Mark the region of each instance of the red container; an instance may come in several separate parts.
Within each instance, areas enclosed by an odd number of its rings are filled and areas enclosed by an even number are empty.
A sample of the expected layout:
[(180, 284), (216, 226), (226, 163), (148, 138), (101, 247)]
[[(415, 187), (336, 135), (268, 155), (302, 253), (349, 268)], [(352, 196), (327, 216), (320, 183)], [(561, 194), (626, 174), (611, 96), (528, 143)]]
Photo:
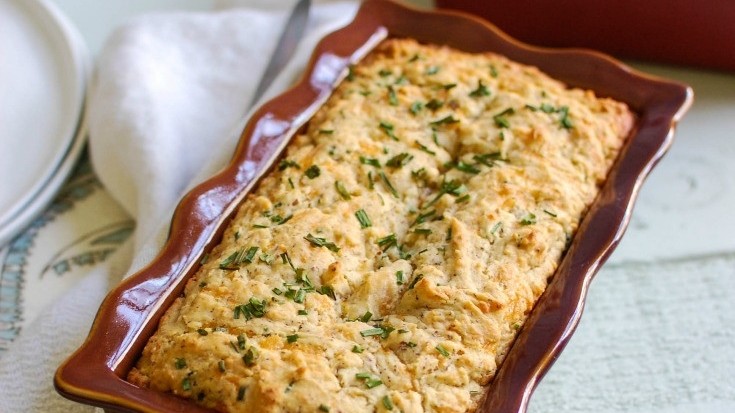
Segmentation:
[(536, 45), (556, 47), (585, 47), (599, 50), (621, 57), (649, 60), (668, 63), (735, 71), (735, 1), (730, 0), (495, 0), (435, 0), (438, 7), (460, 10), (476, 14), (490, 21), (515, 38)]

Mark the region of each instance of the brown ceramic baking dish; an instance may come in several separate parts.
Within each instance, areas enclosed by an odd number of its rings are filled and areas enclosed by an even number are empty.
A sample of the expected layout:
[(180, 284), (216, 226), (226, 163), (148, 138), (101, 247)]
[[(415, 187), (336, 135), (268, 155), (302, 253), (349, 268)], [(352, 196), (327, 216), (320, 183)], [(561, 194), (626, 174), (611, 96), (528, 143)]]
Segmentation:
[(125, 379), (164, 312), (181, 292), (188, 278), (196, 271), (200, 259), (217, 243), (238, 204), (274, 162), (291, 137), (313, 114), (347, 72), (348, 66), (361, 58), (375, 45), (387, 37), (410, 37), (426, 43), (447, 45), (469, 52), (495, 52), (522, 63), (533, 65), (571, 86), (585, 88), (626, 103), (637, 113), (637, 124), (598, 198), (586, 215), (563, 261), (534, 309), (488, 389), (480, 408), (482, 412), (523, 412), (537, 383), (560, 353), (574, 330), (581, 315), (589, 282), (620, 240), (629, 220), (634, 200), (645, 177), (671, 144), (675, 125), (692, 102), (692, 90), (683, 85), (643, 75), (604, 55), (584, 50), (557, 50), (532, 47), (512, 39), (485, 21), (461, 13), (420, 11), (385, 0), (369, 0), (363, 3), (355, 20), (346, 27), (327, 36), (316, 47), (304, 75), (295, 86), (258, 109), (246, 126), (231, 163), (223, 171), (195, 188), (183, 198), (173, 215), (169, 237), (162, 251), (154, 261), (110, 292), (102, 304), (85, 343), (59, 367), (55, 377), (55, 387), (65, 397), (112, 411), (159, 411), (202, 412), (206, 410), (182, 398), (134, 386)]

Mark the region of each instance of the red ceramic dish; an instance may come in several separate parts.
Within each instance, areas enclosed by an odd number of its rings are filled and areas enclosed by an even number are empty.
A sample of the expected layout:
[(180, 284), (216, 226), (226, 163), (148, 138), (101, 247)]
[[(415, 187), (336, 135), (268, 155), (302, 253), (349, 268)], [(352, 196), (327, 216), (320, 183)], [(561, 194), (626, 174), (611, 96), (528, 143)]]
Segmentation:
[(379, 42), (389, 36), (414, 38), (425, 43), (444, 44), (470, 52), (496, 52), (519, 62), (537, 66), (550, 75), (570, 85), (594, 90), (599, 95), (608, 96), (627, 103), (638, 115), (637, 124), (598, 198), (585, 217), (564, 260), (524, 326), (488, 390), (480, 412), (523, 412), (535, 386), (565, 345), (579, 320), (590, 280), (618, 243), (628, 223), (634, 199), (644, 178), (670, 145), (675, 125), (691, 103), (692, 91), (686, 86), (642, 75), (606, 56), (589, 51), (540, 49), (519, 43), (484, 21), (460, 13), (419, 11), (384, 0), (367, 0), (350, 25), (326, 37), (317, 46), (302, 78), (294, 87), (261, 107), (247, 124), (233, 159), (226, 169), (197, 187), (184, 197), (173, 216), (169, 238), (161, 253), (149, 266), (127, 279), (110, 293), (103, 302), (85, 343), (59, 367), (55, 377), (56, 388), (64, 396), (77, 401), (103, 407), (111, 411), (159, 411), (204, 412), (203, 408), (173, 395), (136, 387), (125, 380), (164, 312), (181, 292), (187, 279), (195, 272), (201, 257), (220, 241), (221, 234), (240, 201), (274, 162), (291, 137), (311, 116), (327, 98), (336, 84), (346, 75), (348, 66), (357, 61)]

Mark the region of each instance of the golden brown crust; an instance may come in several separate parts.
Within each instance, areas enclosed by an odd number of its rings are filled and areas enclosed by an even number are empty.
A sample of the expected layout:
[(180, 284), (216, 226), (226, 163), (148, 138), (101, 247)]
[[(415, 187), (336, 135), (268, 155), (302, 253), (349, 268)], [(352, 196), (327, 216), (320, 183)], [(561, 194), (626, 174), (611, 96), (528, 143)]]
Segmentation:
[(167, 313), (128, 379), (135, 384), (181, 395), (221, 411), (299, 412), (329, 408), (329, 412), (386, 411), (390, 405), (404, 412), (471, 412), (556, 267), (584, 212), (594, 200), (634, 121), (627, 106), (583, 90), (569, 89), (535, 69), (492, 54), (469, 54), (448, 48), (421, 45), (412, 40), (388, 39), (355, 68), (311, 121), (305, 133), (294, 138), (283, 161), (243, 203), (220, 244)]

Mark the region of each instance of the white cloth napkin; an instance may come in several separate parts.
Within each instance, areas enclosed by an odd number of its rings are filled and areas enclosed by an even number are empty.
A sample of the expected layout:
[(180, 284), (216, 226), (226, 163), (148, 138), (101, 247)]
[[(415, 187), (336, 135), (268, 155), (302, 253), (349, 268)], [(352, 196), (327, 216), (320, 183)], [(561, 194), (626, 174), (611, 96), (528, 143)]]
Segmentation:
[[(95, 269), (69, 293), (45, 310), (43, 315), (28, 325), (0, 360), (0, 412), (53, 412), (66, 413), (90, 411), (91, 407), (65, 400), (54, 391), (52, 379), (56, 368), (85, 338), (97, 309), (108, 290), (153, 259), (165, 239), (171, 214), (181, 196), (189, 189), (223, 167), (231, 156), (248, 112), (248, 106), (294, 1), (290, 0), (266, 1), (248, 1), (248, 7), (203, 13), (184, 12), (149, 15), (135, 19), (114, 32), (107, 42), (99, 58), (88, 101), (89, 145), (94, 169), (107, 190), (136, 220), (135, 236), (103, 266)], [(261, 101), (273, 96), (296, 80), (317, 42), (326, 34), (348, 23), (354, 15), (358, 4), (353, 1), (320, 4), (312, 8), (309, 24), (294, 56)]]

